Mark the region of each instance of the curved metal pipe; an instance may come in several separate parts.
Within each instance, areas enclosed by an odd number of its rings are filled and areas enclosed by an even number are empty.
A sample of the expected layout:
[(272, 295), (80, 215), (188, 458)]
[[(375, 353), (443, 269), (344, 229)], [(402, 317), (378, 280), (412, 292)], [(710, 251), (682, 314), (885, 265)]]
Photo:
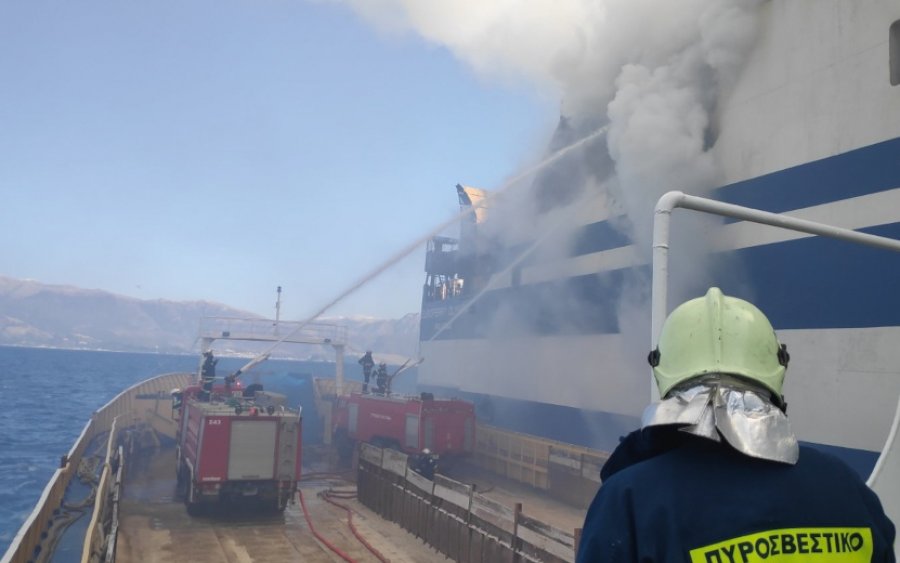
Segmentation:
[[(651, 350), (656, 348), (661, 330), (667, 314), (668, 254), (670, 239), (670, 224), (672, 211), (676, 208), (683, 208), (786, 229), (816, 235), (843, 240), (893, 251), (900, 252), (900, 240), (868, 234), (816, 222), (750, 208), (685, 194), (679, 191), (670, 191), (661, 196), (655, 207), (653, 234), (651, 313)], [(656, 386), (651, 384), (651, 401), (659, 400)]]

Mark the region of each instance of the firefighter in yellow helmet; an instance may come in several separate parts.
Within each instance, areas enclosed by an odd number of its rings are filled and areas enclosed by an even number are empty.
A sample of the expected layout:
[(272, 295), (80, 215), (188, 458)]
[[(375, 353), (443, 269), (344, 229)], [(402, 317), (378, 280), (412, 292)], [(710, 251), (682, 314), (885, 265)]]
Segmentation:
[(782, 387), (789, 357), (765, 315), (750, 302), (724, 295), (718, 288), (711, 288), (706, 296), (686, 302), (673, 311), (662, 327), (658, 347), (648, 355), (662, 400), (646, 408), (640, 429), (624, 438), (601, 470), (602, 484), (587, 513), (577, 555), (577, 562), (681, 562), (894, 561), (895, 530), (874, 493), (867, 488), (857, 473), (835, 457), (798, 444), (787, 419)]

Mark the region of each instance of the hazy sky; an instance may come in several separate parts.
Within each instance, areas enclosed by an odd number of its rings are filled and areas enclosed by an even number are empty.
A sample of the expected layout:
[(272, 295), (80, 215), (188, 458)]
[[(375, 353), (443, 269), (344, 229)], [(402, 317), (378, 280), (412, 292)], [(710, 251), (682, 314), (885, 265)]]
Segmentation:
[[(559, 115), (559, 96), (524, 81), (488, 79), (416, 34), (379, 32), (343, 4), (297, 0), (158, 0), (139, 2), (0, 0), (0, 275), (106, 290), (143, 299), (212, 300), (265, 315), (274, 315), (275, 286), (284, 286), (282, 318), (300, 320), (458, 210), (454, 186), (459, 182), (493, 189), (544, 149)], [(328, 313), (395, 317), (418, 310), (424, 262), (424, 248)]]

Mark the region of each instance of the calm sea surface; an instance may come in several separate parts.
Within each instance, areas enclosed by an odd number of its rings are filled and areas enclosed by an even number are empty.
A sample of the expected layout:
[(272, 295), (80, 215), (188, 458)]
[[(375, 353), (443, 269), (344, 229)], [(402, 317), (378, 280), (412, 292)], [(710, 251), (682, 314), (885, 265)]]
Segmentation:
[[(0, 554), (4, 553), (23, 522), (27, 518), (59, 463), (60, 457), (68, 452), (92, 414), (127, 387), (153, 376), (165, 373), (195, 371), (199, 356), (188, 356), (0, 347), (0, 389), (3, 399), (0, 408)], [(244, 376), (246, 382), (260, 381), (269, 389), (288, 394), (289, 401), (308, 404), (310, 376), (334, 376), (334, 365), (329, 363), (280, 361), (274, 360), (266, 362)], [(228, 373), (243, 365), (247, 360), (222, 358), (218, 366), (220, 374)], [(314, 417), (305, 417), (304, 432), (314, 432)], [(358, 365), (347, 361), (348, 377), (357, 377)]]

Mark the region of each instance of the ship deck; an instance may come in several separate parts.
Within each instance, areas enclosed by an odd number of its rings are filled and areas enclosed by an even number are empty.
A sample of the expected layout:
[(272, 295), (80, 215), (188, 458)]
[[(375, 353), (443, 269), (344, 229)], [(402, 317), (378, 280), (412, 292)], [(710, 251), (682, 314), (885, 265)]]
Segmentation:
[[(188, 515), (182, 500), (176, 494), (175, 457), (174, 448), (165, 447), (138, 453), (130, 458), (120, 507), (116, 559), (120, 562), (164, 563), (185, 561), (242, 563), (297, 560), (313, 562), (341, 561), (340, 557), (328, 550), (312, 533), (305, 519), (299, 502), (290, 504), (283, 514), (262, 513), (247, 507), (232, 507), (193, 517)], [(584, 511), (556, 500), (546, 494), (462, 463), (450, 470), (451, 477), (476, 485), (480, 493), (504, 504), (523, 503), (530, 514), (563, 529), (573, 529), (581, 525)], [(341, 503), (352, 508), (354, 526), (372, 546), (393, 563), (450, 560), (396, 524), (383, 519), (355, 499), (341, 499)], [(302, 481), (301, 488), (314, 528), (330, 542), (354, 560), (361, 562), (379, 561), (352, 534), (347, 523), (346, 512), (319, 497), (318, 493), (330, 487), (351, 488), (353, 483), (330, 477), (322, 480)]]
[[(573, 506), (554, 497), (549, 493), (492, 473), (468, 463), (462, 463), (442, 471), (446, 476), (463, 483), (474, 484), (479, 494), (503, 505), (511, 507), (520, 502), (528, 515), (562, 530), (572, 532), (583, 525), (586, 509)], [(583, 500), (586, 506), (592, 500), (591, 496)]]
[[(163, 448), (152, 453), (133, 456), (127, 470), (123, 498), (120, 504), (120, 525), (115, 559), (120, 562), (164, 563), (186, 561), (210, 561), (236, 563), (272, 561), (293, 561), (328, 562), (341, 560), (316, 539), (308, 526), (299, 503), (290, 504), (283, 514), (274, 515), (258, 513), (246, 508), (191, 517), (176, 494), (175, 463), (174, 448)], [(392, 562), (450, 561), (396, 524), (384, 520), (355, 500), (340, 500), (354, 510), (353, 523), (370, 544)], [(345, 512), (318, 497), (317, 493), (329, 487), (330, 483), (323, 481), (303, 482), (301, 489), (314, 526), (319, 533), (354, 560), (361, 562), (378, 561), (352, 534), (348, 526)]]

